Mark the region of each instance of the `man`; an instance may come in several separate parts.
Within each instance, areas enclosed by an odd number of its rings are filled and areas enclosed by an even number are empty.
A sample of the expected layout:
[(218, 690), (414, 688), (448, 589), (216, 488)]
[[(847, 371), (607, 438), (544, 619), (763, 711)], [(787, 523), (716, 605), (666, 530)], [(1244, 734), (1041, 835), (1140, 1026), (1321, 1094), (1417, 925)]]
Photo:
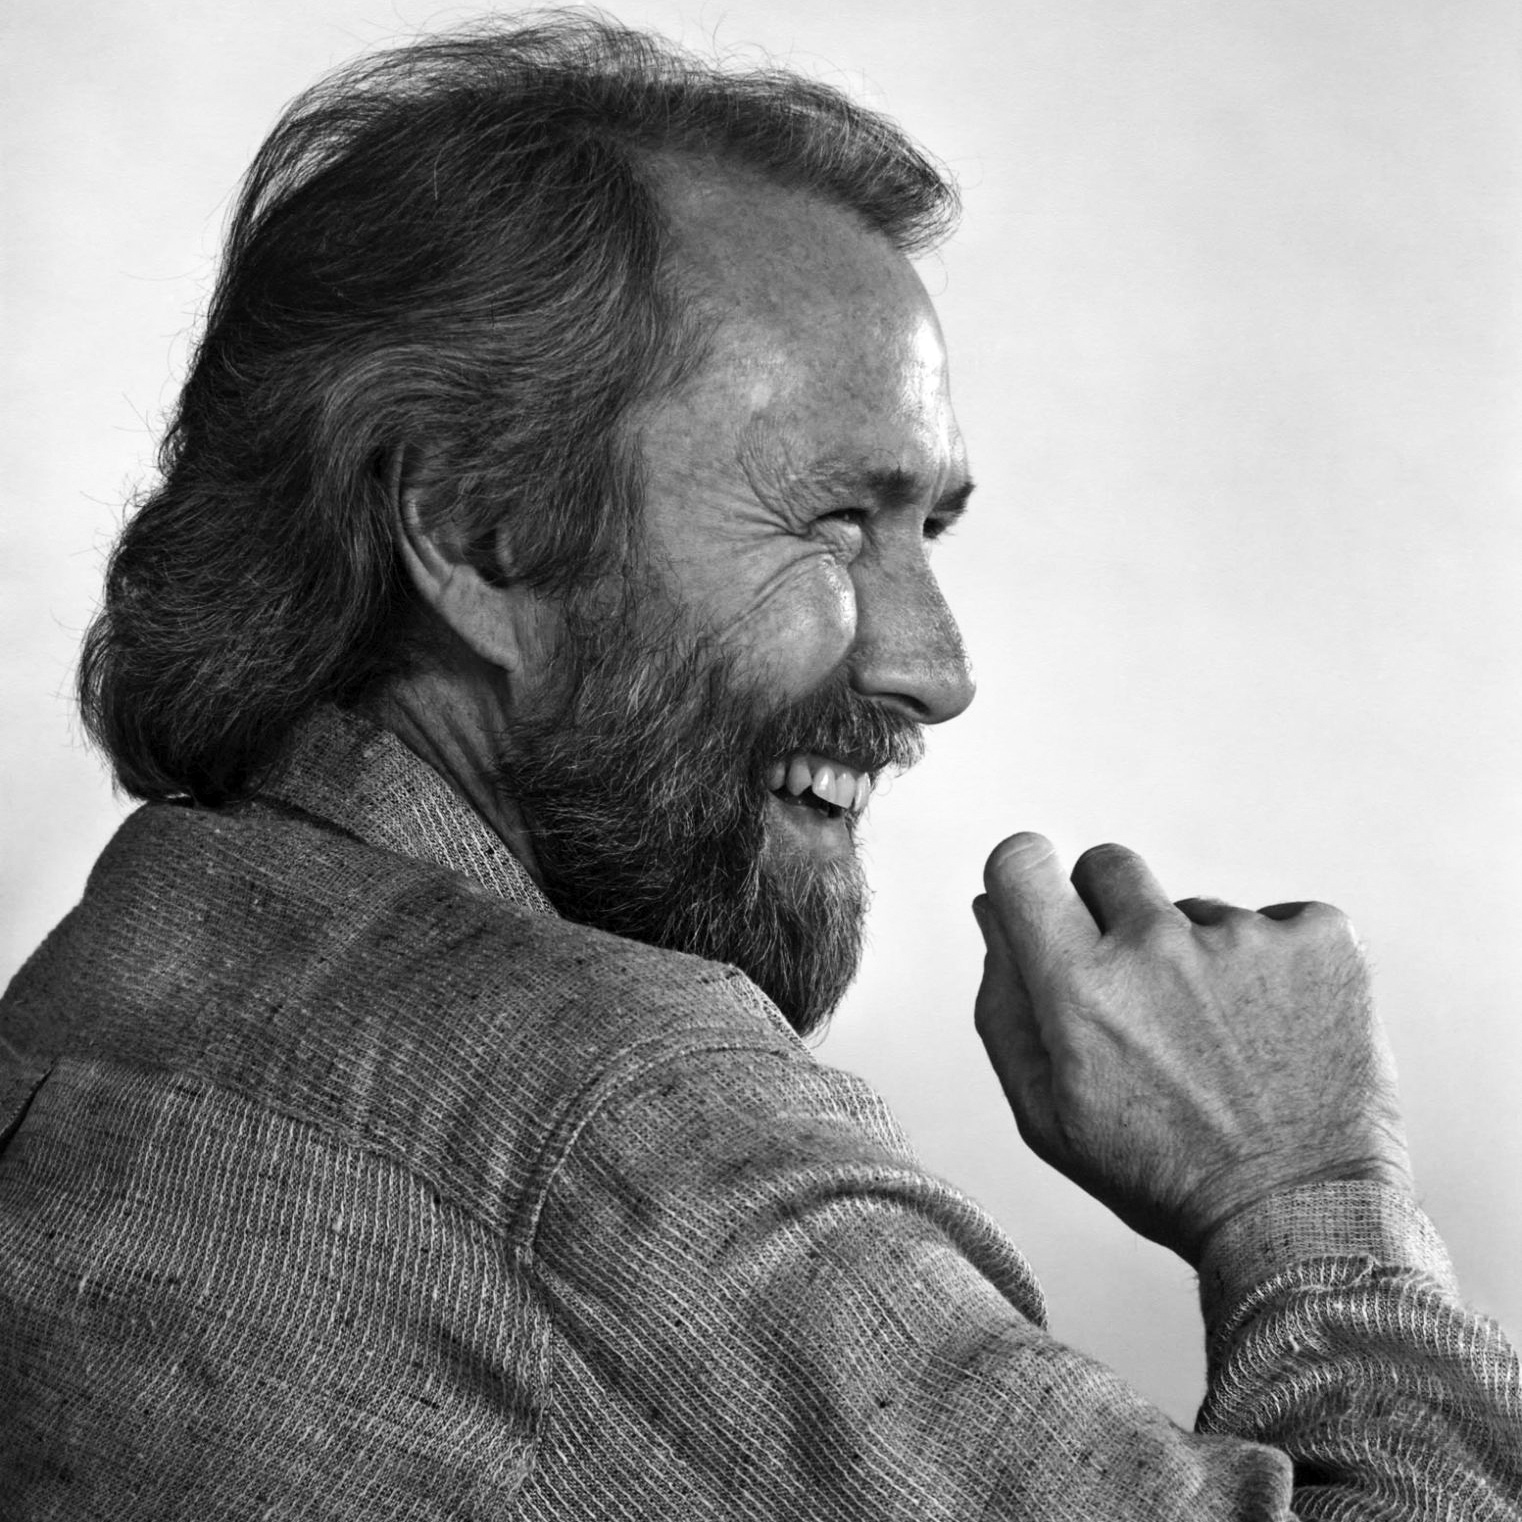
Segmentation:
[(928, 555), (971, 491), (933, 312), (907, 260), (948, 230), (952, 191), (890, 124), (791, 76), (725, 76), (620, 30), (565, 18), (422, 44), (349, 71), (295, 105), (258, 156), (232, 227), (226, 265), (166, 449), (164, 481), (124, 532), (81, 672), (86, 715), (125, 786), (147, 801), (105, 852), (84, 898), (6, 993), (0, 1163), (3, 1490), (19, 1516), (1084, 1517), (1522, 1516), (1517, 1359), (1497, 1329), (1464, 1311), (1413, 1188), (1363, 963), (1336, 910), (1169, 902), (1137, 858), (1113, 846), (1084, 856), (1069, 883), (1040, 837), (1017, 835), (994, 851), (976, 910), (989, 950), (976, 1019), (1025, 1137), (1045, 1157), (1200, 1270), (1212, 1368), (1198, 1433), (1186, 1433), (1045, 1331), (1041, 1294), (1019, 1254), (972, 1204), (923, 1172), (871, 1092), (814, 1062), (797, 1037), (824, 1022), (856, 969), (864, 896), (853, 831), (876, 777), (917, 759), (920, 731), (971, 701), (969, 669)]

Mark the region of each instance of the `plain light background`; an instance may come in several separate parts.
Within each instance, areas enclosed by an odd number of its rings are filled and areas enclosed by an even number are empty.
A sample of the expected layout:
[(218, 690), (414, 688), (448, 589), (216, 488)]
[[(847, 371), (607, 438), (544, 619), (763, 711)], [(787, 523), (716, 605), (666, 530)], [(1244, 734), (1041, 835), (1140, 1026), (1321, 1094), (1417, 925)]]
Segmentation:
[[(971, 518), (936, 555), (980, 667), (981, 696), (965, 719), (933, 735), (928, 762), (876, 801), (868, 844), (878, 893), (867, 967), (820, 1055), (865, 1074), (889, 1097), (931, 1166), (980, 1198), (1022, 1245), (1047, 1287), (1056, 1333), (1106, 1359), (1187, 1424), (1202, 1386), (1192, 1275), (1025, 1154), (970, 1025), (981, 947), (967, 907), (991, 846), (1016, 828), (1042, 829), (1069, 855), (1107, 838), (1141, 849), (1171, 891), (1257, 903), (1320, 896), (1349, 910), (1369, 943), (1402, 1076), (1418, 1178), (1472, 1302), (1522, 1332), (1522, 790), (1519, 373), (1522, 369), (1522, 13), (1512, 0), (875, 0), (626, 0), (615, 13), (708, 51), (778, 60), (828, 78), (895, 115), (957, 173), (967, 201), (963, 231), (924, 271), (948, 332), (957, 402), (980, 486)], [(78, 735), (69, 678), (123, 500), (151, 475), (153, 447), (206, 297), (232, 188), (281, 104), (330, 66), (370, 47), (483, 13), (401, 0), (259, 0), (259, 4), (14, 0), (5, 17), (4, 509), (0, 563), (0, 981), (75, 900), (91, 862), (123, 811)]]

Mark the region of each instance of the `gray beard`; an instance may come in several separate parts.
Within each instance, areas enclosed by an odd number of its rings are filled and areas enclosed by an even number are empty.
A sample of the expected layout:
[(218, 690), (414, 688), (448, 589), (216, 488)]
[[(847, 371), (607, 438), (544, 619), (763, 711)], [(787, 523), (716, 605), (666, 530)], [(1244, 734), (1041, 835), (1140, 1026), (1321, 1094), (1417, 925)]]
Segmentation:
[(666, 595), (647, 586), (639, 602), (627, 595), (613, 614), (587, 597), (572, 601), (556, 663), (556, 699), (501, 738), (493, 782), (525, 818), (548, 897), (566, 918), (642, 942), (735, 965), (757, 983), (801, 1036), (820, 1030), (836, 1009), (859, 968), (869, 896), (858, 856), (816, 861), (778, 847), (768, 828), (767, 764), (795, 750), (856, 755), (877, 771), (914, 765), (924, 748), (919, 726), (862, 698), (840, 678), (800, 701), (764, 713), (759, 695), (743, 687), (730, 659), (693, 633)]

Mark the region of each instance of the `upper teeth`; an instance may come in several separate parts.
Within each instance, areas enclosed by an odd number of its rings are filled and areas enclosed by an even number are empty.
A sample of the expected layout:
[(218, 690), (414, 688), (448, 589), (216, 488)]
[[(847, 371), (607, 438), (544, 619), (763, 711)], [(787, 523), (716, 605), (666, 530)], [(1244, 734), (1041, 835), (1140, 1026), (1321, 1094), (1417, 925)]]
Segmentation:
[(810, 753), (797, 752), (787, 759), (774, 762), (768, 773), (767, 784), (774, 792), (784, 789), (794, 797), (809, 791), (825, 801), (858, 814), (864, 810), (871, 793), (871, 779), (838, 761)]

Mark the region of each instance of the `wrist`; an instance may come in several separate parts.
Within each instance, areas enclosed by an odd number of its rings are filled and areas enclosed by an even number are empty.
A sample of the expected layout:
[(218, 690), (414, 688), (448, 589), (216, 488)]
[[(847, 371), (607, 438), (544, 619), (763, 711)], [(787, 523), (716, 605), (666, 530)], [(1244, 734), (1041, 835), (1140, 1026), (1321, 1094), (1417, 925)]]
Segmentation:
[[(1229, 1337), (1298, 1264), (1319, 1263), (1318, 1280), (1329, 1282), (1328, 1275), (1345, 1280), (1367, 1271), (1371, 1262), (1418, 1272), (1447, 1292), (1457, 1294), (1451, 1263), (1433, 1226), (1408, 1191), (1366, 1181), (1316, 1184), (1285, 1190), (1236, 1215), (1214, 1232), (1205, 1245), (1198, 1269), (1201, 1306), (1211, 1344)], [(1340, 1260), (1342, 1268), (1332, 1269), (1332, 1260)]]
[(1180, 1252), (1197, 1269), (1213, 1241), (1234, 1222), (1256, 1210), (1261, 1210), (1270, 1199), (1301, 1189), (1340, 1184), (1375, 1184), (1415, 1202), (1415, 1184), (1403, 1146), (1359, 1156), (1310, 1161), (1304, 1158), (1261, 1160), (1235, 1166), (1230, 1174), (1198, 1192), (1196, 1209), (1191, 1212), (1191, 1227)]

